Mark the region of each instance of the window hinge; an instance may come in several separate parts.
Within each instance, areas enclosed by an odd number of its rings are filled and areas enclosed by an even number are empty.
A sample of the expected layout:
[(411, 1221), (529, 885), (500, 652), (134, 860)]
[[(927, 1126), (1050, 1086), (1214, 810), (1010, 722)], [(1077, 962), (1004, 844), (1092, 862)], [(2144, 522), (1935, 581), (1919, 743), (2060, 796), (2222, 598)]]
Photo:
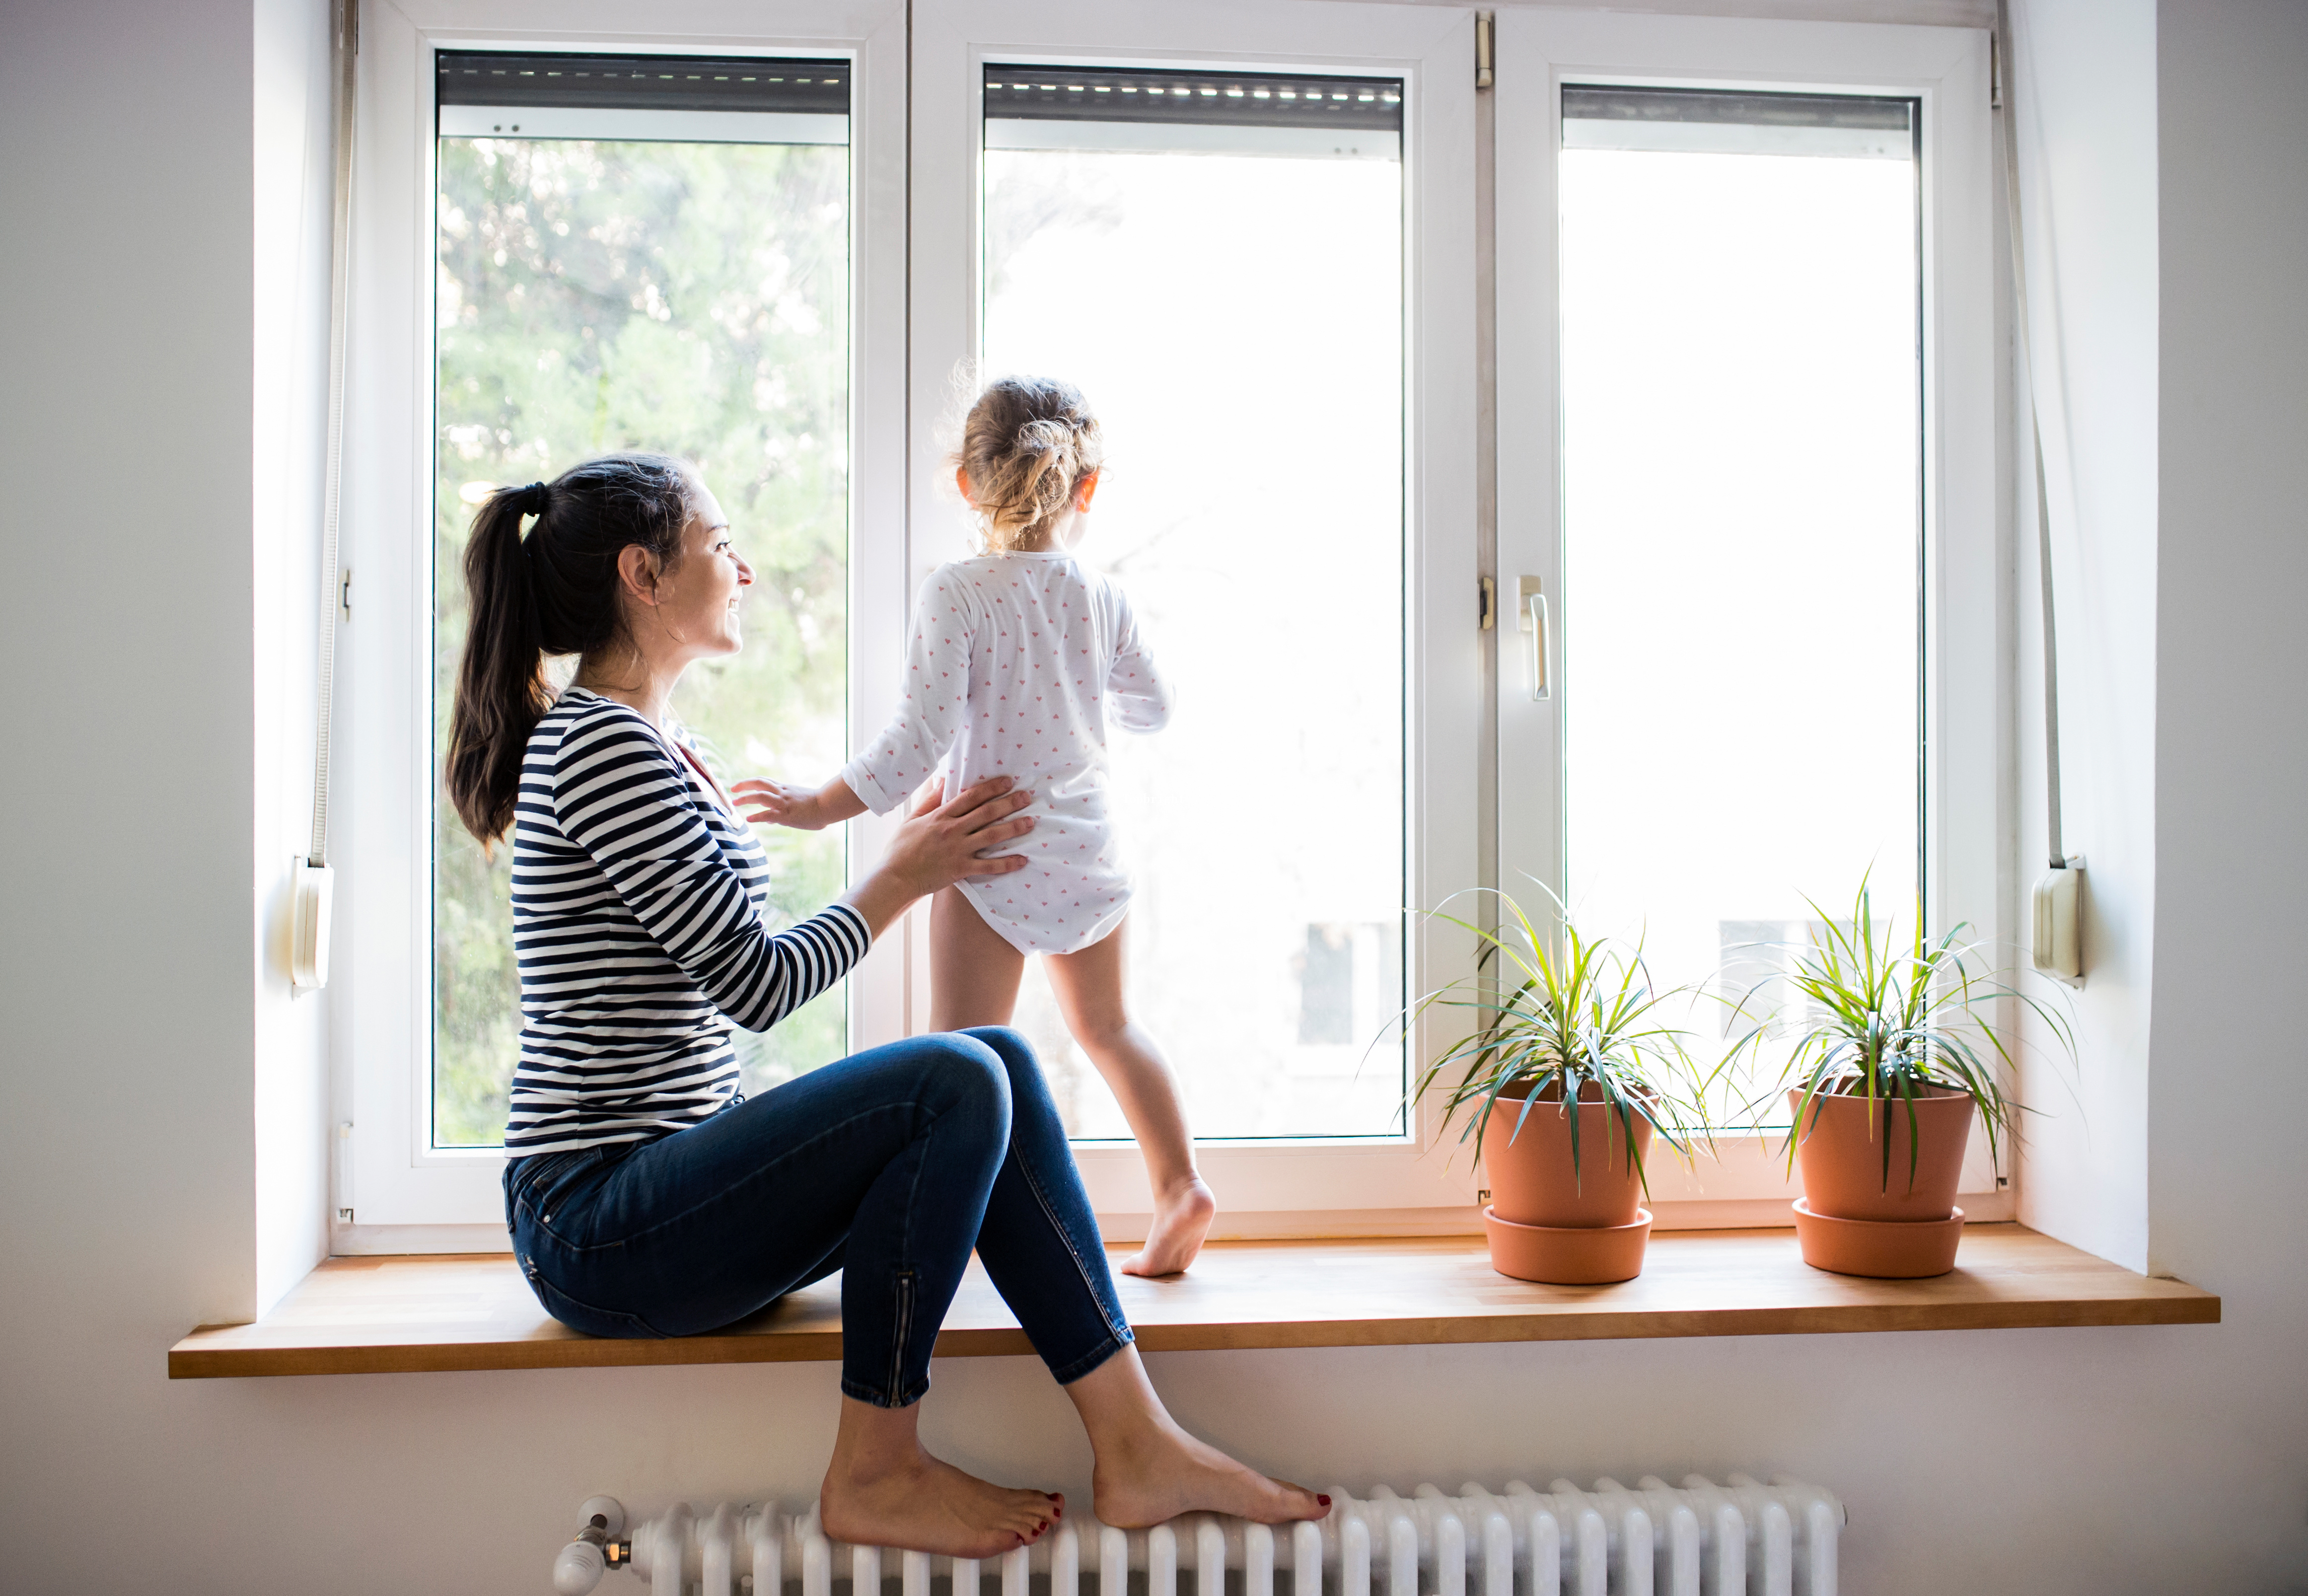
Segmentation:
[(352, 576), (349, 569), (340, 571), (340, 606), (342, 616), (348, 622), (351, 618), (352, 611), (350, 593)]
[(1479, 591), (1478, 604), (1479, 629), (1485, 631), (1493, 630), (1495, 625), (1496, 582), (1494, 577), (1485, 575), (1478, 578)]
[(1476, 87), (1479, 90), (1489, 90), (1494, 84), (1493, 56), (1493, 33), (1494, 12), (1477, 12), (1475, 19), (1476, 62)]
[(2002, 105), (2002, 65), (2000, 35), (1991, 30), (1990, 39), (1990, 109), (2001, 110)]

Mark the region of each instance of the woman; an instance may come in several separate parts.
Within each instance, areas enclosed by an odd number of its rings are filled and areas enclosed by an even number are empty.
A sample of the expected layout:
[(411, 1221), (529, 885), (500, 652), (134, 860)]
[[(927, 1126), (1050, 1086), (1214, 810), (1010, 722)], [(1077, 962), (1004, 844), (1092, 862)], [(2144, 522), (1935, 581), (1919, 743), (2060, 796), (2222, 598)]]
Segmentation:
[[(730, 1024), (762, 1031), (841, 978), (910, 903), (959, 880), (1015, 871), (1029, 798), (1000, 779), (915, 805), (880, 865), (833, 906), (775, 936), (761, 921), (764, 852), (667, 712), (687, 665), (740, 648), (739, 602), (751, 579), (713, 496), (676, 460), (634, 453), (586, 462), (549, 483), (498, 490), (478, 513), (465, 563), (472, 615), (452, 714), (446, 781), (461, 819), (487, 846), (512, 833), (515, 936), (524, 1023), (507, 1129), (506, 1205), (517, 1258), (546, 1309), (581, 1332), (618, 1336), (693, 1334), (733, 1323), (796, 1288), (842, 1270), (843, 1393), (836, 1448), (820, 1494), (823, 1526), (836, 1540), (986, 1557), (1039, 1537), (1064, 1511), (1061, 1495), (995, 1487), (930, 1457), (916, 1432), (934, 1337), (973, 1247), (1082, 1419), (1095, 1454), (1094, 1508), (1106, 1523), (1142, 1527), (1199, 1508), (1272, 1523), (1322, 1516), (1329, 1499), (1262, 1477), (1188, 1436), (1170, 1419), (1145, 1376), (1054, 1105), (1023, 1039), (1002, 1028), (914, 1038), (831, 1065), (750, 1100), (739, 1098)], [(545, 685), (545, 655), (579, 655), (573, 684), (555, 698)]]

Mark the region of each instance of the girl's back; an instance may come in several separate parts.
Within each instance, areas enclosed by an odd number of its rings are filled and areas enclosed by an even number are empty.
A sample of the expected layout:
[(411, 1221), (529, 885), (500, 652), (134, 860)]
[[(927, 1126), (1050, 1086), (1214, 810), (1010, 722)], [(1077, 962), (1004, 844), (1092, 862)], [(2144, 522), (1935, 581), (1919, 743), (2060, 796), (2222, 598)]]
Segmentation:
[(1102, 939), (1126, 911), (1131, 893), (1107, 815), (1107, 724), (1141, 733), (1160, 729), (1172, 702), (1118, 584), (1089, 573), (1068, 553), (993, 554), (943, 565), (926, 582), (917, 603), (903, 702), (892, 721), (841, 774), (854, 792), (877, 812), (892, 807), (935, 772), (943, 772), (948, 792), (992, 776), (1009, 775), (1035, 796), (1028, 869), (1000, 879), (960, 884), (982, 915), (1021, 951), (1067, 953)]

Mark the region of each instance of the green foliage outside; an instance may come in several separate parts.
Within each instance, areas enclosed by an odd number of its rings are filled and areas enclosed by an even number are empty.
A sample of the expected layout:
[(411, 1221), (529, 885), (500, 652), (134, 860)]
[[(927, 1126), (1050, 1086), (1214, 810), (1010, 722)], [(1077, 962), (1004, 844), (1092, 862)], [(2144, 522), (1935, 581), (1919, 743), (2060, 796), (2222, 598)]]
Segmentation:
[[(848, 151), (843, 147), (442, 139), (439, 143), (437, 453), (435, 479), (434, 717), (436, 772), (468, 614), (461, 563), (472, 513), (464, 487), (548, 479), (585, 457), (622, 448), (661, 451), (693, 460), (730, 517), (738, 550), (755, 570), (740, 656), (693, 668), (675, 704), (727, 781), (758, 773), (819, 779), (839, 766), (846, 749)], [(436, 1145), (500, 1143), (520, 1025), (505, 848), (490, 862), (435, 789), (434, 843), (434, 1123)], [(844, 994), (836, 988), (764, 1036), (736, 1035), (749, 1094), (839, 1057), (845, 1049)], [(819, 910), (840, 891), (846, 873), (840, 834), (766, 831), (775, 924)]]

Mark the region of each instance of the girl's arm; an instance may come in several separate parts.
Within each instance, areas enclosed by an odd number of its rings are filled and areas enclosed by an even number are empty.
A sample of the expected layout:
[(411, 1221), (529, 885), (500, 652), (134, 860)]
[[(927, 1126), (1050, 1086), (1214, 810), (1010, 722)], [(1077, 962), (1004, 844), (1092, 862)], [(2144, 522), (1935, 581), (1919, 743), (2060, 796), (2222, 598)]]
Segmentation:
[(926, 583), (917, 602), (908, 653), (904, 696), (891, 720), (816, 798), (840, 810), (846, 800), (880, 815), (900, 806), (930, 777), (959, 737), (966, 715), (974, 625), (956, 572), (941, 568)]
[(765, 779), (752, 779), (736, 783), (730, 791), (746, 818), (759, 824), (778, 824), (813, 832), (865, 813), (866, 805), (841, 778), (837, 777), (816, 790)]
[(1170, 718), (1175, 701), (1173, 691), (1159, 669), (1135, 621), (1134, 614), (1122, 588), (1111, 587), (1115, 617), (1115, 656), (1106, 683), (1107, 715), (1112, 723), (1132, 732), (1150, 733), (1162, 729)]

